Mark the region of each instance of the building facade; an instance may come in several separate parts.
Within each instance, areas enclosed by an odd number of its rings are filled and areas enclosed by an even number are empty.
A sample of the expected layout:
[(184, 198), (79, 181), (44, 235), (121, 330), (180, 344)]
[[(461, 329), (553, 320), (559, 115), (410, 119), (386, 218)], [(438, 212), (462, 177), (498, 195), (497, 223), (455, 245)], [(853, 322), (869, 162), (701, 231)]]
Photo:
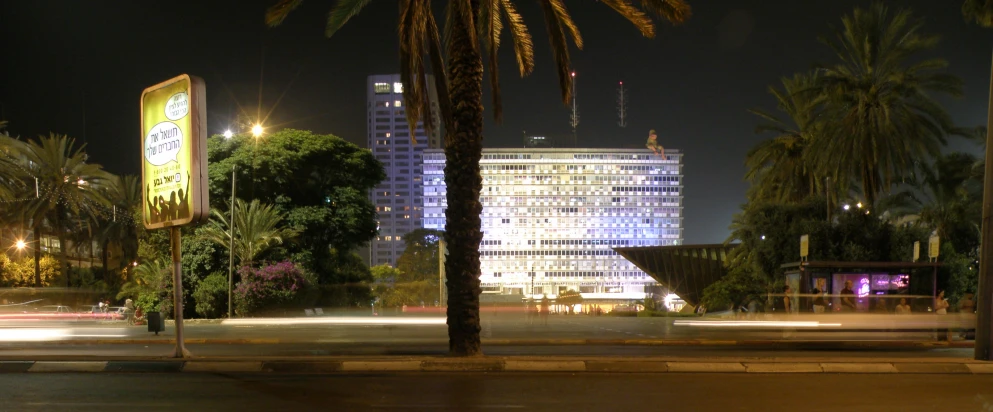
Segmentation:
[[(437, 129), (428, 135), (424, 129), (422, 123), (418, 123), (415, 134), (416, 143), (412, 141), (403, 105), (403, 88), (399, 74), (369, 76), (367, 80), (367, 136), (368, 146), (378, 160), (383, 163), (387, 178), (370, 193), (370, 197), (377, 210), (380, 234), (370, 243), (370, 265), (389, 264), (395, 266), (397, 260), (404, 250), (403, 235), (421, 226), (423, 209), (421, 173), (424, 149), (441, 147), (440, 133)], [(440, 126), (439, 110), (433, 78), (428, 77), (428, 95), (433, 123)]]
[[(532, 149), (484, 149), (480, 165), (483, 181), (481, 196), (482, 206), (481, 282), (484, 294), (514, 295), (554, 298), (561, 293), (571, 290), (580, 292), (585, 300), (616, 301), (639, 300), (658, 288), (658, 283), (614, 251), (614, 247), (682, 245), (682, 154), (677, 150), (666, 150), (664, 158), (642, 149)], [(423, 227), (444, 230), (446, 202), (444, 175), (445, 156), (441, 150), (427, 150), (424, 154), (424, 204)]]

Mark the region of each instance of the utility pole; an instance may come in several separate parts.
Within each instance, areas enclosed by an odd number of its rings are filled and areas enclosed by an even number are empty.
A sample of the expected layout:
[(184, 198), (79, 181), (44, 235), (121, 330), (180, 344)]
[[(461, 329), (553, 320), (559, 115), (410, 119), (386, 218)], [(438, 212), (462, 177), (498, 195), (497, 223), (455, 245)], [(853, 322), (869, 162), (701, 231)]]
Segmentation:
[(993, 71), (991, 71), (991, 82), (990, 99), (988, 107), (988, 118), (984, 182), (984, 192), (982, 214), (979, 285), (975, 349), (974, 357), (978, 360), (993, 360), (993, 332), (991, 328), (993, 321), (993, 266), (993, 219), (993, 176), (993, 133), (993, 90)]
[(232, 168), (232, 193), (231, 197), (229, 231), (230, 229), (229, 250), (229, 267), (228, 290), (228, 318), (231, 320), (233, 312), (232, 308), (233, 306), (232, 292), (233, 288), (233, 281), (234, 245), (235, 216), (236, 171), (236, 164)]
[(622, 81), (620, 81), (618, 89), (617, 108), (618, 115), (619, 119), (618, 123), (617, 123), (619, 127), (624, 128), (627, 126), (626, 113), (627, 115), (627, 98), (625, 92), (626, 91)]
[(574, 144), (577, 140), (577, 129), (579, 122), (579, 118), (577, 102), (576, 77), (575, 71), (571, 72), (572, 88), (571, 92), (572, 100), (572, 113), (570, 117), (570, 124), (572, 128)]

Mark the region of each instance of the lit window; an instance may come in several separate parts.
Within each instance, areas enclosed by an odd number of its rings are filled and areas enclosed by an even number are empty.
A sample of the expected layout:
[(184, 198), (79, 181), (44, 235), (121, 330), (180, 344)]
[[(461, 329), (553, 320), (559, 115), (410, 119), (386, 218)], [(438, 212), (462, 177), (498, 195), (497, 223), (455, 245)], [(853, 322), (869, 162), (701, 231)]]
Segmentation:
[(400, 100), (396, 100), (394, 103), (394, 106), (397, 107), (401, 107), (401, 102)]
[(386, 134), (385, 132), (385, 137), (389, 138), (390, 136), (391, 138), (391, 133), (387, 132)]
[(375, 83), (374, 86), (374, 92), (377, 94), (386, 94), (390, 93), (390, 85), (387, 83)]
[(388, 102), (385, 102), (385, 107), (390, 107), (390, 102), (386, 101)]
[(401, 82), (394, 82), (393, 87), (393, 93), (394, 93), (398, 94), (403, 93), (403, 86)]

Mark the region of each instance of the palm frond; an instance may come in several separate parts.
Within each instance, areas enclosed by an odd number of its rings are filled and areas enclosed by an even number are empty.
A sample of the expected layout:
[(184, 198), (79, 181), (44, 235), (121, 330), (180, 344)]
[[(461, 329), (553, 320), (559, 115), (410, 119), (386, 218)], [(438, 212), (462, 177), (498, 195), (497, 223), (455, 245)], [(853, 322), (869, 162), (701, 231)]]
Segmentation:
[(514, 43), (515, 54), (521, 76), (529, 75), (534, 70), (534, 54), (532, 37), (524, 23), (523, 19), (514, 6), (511, 0), (500, 0), (506, 19), (508, 28)]
[(653, 38), (655, 35), (655, 27), (650, 17), (640, 10), (632, 5), (629, 0), (600, 0), (605, 4), (633, 23), (646, 38)]
[(647, 11), (668, 21), (674, 25), (679, 25), (687, 21), (692, 15), (692, 10), (689, 4), (682, 0), (641, 0), (642, 8)]
[(292, 11), (301, 5), (303, 0), (279, 0), (277, 3), (267, 9), (265, 19), (266, 24), (270, 27), (275, 27), (281, 25)]
[(325, 32), (325, 37), (331, 37), (353, 17), (357, 15), (365, 6), (369, 4), (370, 0), (339, 0), (334, 7), (329, 13), (326, 25)]
[(478, 28), (484, 43), (484, 49), (487, 53), (487, 69), (490, 81), (491, 94), (495, 121), (498, 123), (502, 122), (502, 102), (499, 78), (499, 56), (500, 38), (503, 26), (500, 0), (480, 0), (480, 17), (476, 20), (480, 23)]
[(966, 21), (975, 23), (983, 27), (993, 27), (993, 1), (989, 0), (965, 0), (962, 7), (962, 12)]
[(556, 9), (556, 4), (561, 5), (561, 1), (553, 0), (540, 0), (539, 2), (542, 6), (552, 52), (556, 67), (562, 99), (564, 104), (568, 104), (571, 98), (573, 80), (570, 71), (571, 63), (568, 46), (566, 38), (565, 29)]

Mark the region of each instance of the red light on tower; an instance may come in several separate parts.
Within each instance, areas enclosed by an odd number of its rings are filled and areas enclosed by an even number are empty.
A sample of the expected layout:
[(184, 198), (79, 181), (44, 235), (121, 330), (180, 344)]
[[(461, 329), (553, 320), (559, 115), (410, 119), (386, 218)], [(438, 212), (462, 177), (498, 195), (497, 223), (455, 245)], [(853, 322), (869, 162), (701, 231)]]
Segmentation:
[(576, 75), (574, 71), (572, 73), (571, 71), (571, 76), (574, 77), (576, 76), (574, 75)]
[(623, 81), (621, 81), (620, 80), (619, 85), (623, 85)]

